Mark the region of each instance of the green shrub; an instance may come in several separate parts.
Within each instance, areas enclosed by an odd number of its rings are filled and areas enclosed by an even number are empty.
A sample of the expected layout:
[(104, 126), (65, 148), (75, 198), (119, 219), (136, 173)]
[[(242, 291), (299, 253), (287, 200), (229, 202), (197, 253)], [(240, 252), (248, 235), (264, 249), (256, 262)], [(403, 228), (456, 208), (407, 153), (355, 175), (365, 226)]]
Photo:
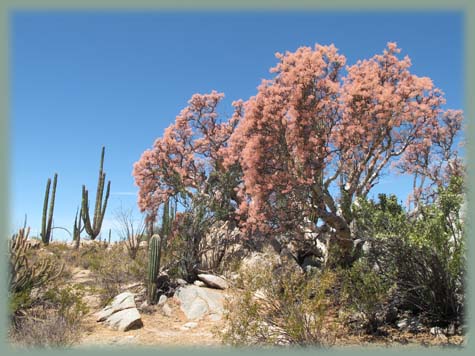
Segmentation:
[(379, 202), (369, 201), (360, 201), (355, 216), (355, 220), (358, 232), (370, 240), (371, 249), (367, 255), (370, 265), (378, 267), (380, 278), (394, 286), (393, 298), (400, 310), (408, 310), (414, 313), (423, 315), (430, 324), (462, 323), (464, 304), (464, 281), (466, 261), (466, 253), (462, 206), (464, 198), (464, 188), (462, 178), (453, 177), (448, 187), (440, 188), (432, 204), (420, 205), (417, 212), (406, 213), (397, 203), (395, 197), (388, 198), (384, 195), (379, 195)]
[(446, 261), (432, 249), (425, 246), (419, 246), (404, 239), (395, 239), (374, 245), (373, 251), (377, 250), (377, 262), (380, 267), (380, 273), (391, 280), (395, 285), (394, 298), (398, 299), (399, 309), (408, 310), (416, 314), (421, 314), (429, 323), (445, 325), (452, 322), (462, 323), (464, 292), (462, 271), (455, 275), (450, 272)]
[(80, 321), (81, 318), (89, 312), (89, 309), (83, 300), (85, 293), (84, 287), (80, 285), (69, 285), (63, 288), (54, 287), (48, 290), (44, 296), (44, 302), (48, 303), (50, 308), (58, 310), (58, 314), (62, 317), (69, 323), (74, 323)]
[(330, 303), (329, 292), (333, 285), (335, 275), (329, 272), (311, 276), (301, 274), (281, 267), (273, 272), (268, 268), (255, 268), (247, 271), (243, 274), (240, 284), (243, 288), (228, 302), (226, 318), (226, 328), (221, 336), (225, 343), (237, 346), (272, 345), (329, 346), (334, 342), (334, 335), (331, 324), (327, 317)]
[(340, 272), (343, 278), (344, 294), (349, 307), (364, 316), (363, 325), (367, 333), (376, 333), (384, 315), (384, 309), (388, 302), (391, 282), (372, 268), (366, 259), (360, 259), (349, 269), (343, 270)]

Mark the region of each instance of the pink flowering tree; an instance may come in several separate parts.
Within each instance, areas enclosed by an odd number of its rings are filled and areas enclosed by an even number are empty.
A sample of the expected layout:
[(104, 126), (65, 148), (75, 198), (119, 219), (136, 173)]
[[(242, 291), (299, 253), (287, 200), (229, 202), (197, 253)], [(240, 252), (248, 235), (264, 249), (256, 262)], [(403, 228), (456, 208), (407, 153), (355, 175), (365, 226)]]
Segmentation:
[[(416, 76), (410, 72), (411, 61), (407, 56), (401, 59), (397, 56), (400, 51), (394, 43), (389, 43), (382, 53), (347, 67), (343, 74), (346, 59), (332, 46), (301, 47), (293, 53), (277, 54), (279, 62), (271, 71), (274, 75), (273, 79), (263, 81), (256, 95), (243, 104), (243, 117), (230, 139), (230, 146), (224, 149), (227, 167), (239, 165), (242, 171), (242, 183), (237, 187), (240, 204), (237, 210), (244, 218), (241, 225), (248, 231), (264, 233), (290, 231), (297, 235), (329, 233), (344, 251), (350, 251), (357, 233), (352, 225), (352, 205), (357, 199), (366, 197), (391, 166), (415, 176), (415, 187), (418, 192), (444, 183), (451, 174), (460, 174), (461, 164), (454, 146), (462, 119), (461, 111), (443, 111), (444, 97), (429, 78)], [(415, 193), (416, 200), (421, 198), (421, 193)]]
[(141, 211), (147, 214), (149, 222), (155, 220), (159, 207), (173, 197), (178, 200), (180, 204), (186, 208), (195, 196), (205, 197), (213, 204), (230, 209), (230, 197), (224, 198), (225, 192), (218, 188), (223, 176), (227, 177), (223, 164), (223, 157), (221, 153), (238, 122), (240, 116), (241, 102), (234, 102), (235, 114), (228, 120), (224, 120), (216, 110), (224, 95), (213, 90), (210, 94), (194, 94), (187, 105), (175, 119), (175, 123), (169, 126), (165, 131), (162, 137), (157, 139), (151, 149), (146, 150), (134, 165), (133, 174), (136, 184), (139, 188), (138, 199), (138, 205)]

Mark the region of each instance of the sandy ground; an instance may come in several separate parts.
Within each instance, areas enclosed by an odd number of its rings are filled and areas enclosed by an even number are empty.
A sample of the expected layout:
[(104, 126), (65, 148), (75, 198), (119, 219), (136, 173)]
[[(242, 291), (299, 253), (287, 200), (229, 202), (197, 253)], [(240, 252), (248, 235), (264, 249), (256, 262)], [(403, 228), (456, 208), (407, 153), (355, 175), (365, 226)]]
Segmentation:
[(124, 332), (112, 330), (103, 324), (97, 322), (93, 312), (87, 315), (85, 322), (85, 332), (82, 337), (78, 347), (108, 347), (128, 345), (133, 346), (141, 346), (188, 347), (192, 346), (203, 347), (221, 346), (221, 341), (217, 333), (224, 325), (223, 320), (215, 321), (205, 319), (196, 321), (197, 326), (190, 329), (182, 327), (189, 322), (175, 300), (169, 299), (166, 303), (171, 307), (172, 311), (171, 316), (167, 316), (162, 312), (160, 307), (156, 307), (155, 311), (150, 314), (141, 313), (143, 325), (141, 328)]
[[(143, 327), (125, 332), (110, 329), (102, 323), (96, 322), (95, 313), (101, 309), (91, 311), (85, 318), (85, 330), (79, 343), (75, 348), (109, 348), (129, 346), (134, 347), (163, 347), (167, 348), (188, 347), (199, 347), (206, 348), (223, 346), (218, 332), (224, 328), (224, 320), (214, 321), (206, 319), (196, 321), (197, 326), (190, 329), (182, 327), (189, 322), (175, 299), (171, 298), (166, 302), (172, 309), (171, 316), (166, 316), (158, 305), (152, 313), (141, 313)], [(346, 330), (341, 329), (337, 331), (336, 348), (397, 348), (410, 349), (430, 346), (457, 347), (463, 346), (466, 342), (462, 336), (452, 336), (445, 340), (441, 340), (427, 332), (416, 334), (405, 332), (392, 328), (386, 328), (387, 336), (352, 335)], [(92, 282), (89, 271), (75, 269), (73, 275), (74, 283), (86, 285)]]

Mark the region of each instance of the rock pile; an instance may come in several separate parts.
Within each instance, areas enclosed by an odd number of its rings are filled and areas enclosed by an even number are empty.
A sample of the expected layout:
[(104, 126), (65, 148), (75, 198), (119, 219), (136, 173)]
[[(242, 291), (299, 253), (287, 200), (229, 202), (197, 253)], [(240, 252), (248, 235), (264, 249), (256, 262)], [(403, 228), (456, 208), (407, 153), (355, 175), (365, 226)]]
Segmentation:
[(109, 305), (96, 314), (97, 317), (96, 322), (105, 322), (110, 328), (121, 331), (125, 331), (142, 327), (143, 325), (141, 318), (136, 306), (133, 293), (125, 292), (116, 296)]

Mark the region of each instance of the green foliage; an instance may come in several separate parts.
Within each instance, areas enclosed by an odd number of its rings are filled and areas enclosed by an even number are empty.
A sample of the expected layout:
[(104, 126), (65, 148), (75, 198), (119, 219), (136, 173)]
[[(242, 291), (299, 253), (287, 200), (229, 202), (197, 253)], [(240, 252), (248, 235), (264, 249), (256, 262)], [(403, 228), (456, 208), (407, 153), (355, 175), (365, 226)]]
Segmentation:
[(57, 310), (60, 316), (65, 318), (68, 323), (72, 323), (80, 321), (81, 317), (85, 315), (89, 312), (89, 308), (83, 300), (85, 294), (84, 287), (77, 285), (67, 285), (66, 287), (62, 288), (55, 287), (48, 290), (43, 297), (45, 302), (49, 303), (51, 307)]
[(108, 182), (104, 199), (103, 196), (106, 174), (103, 170), (104, 155), (105, 153), (105, 147), (102, 147), (98, 181), (94, 211), (93, 221), (91, 222), (89, 208), (88, 191), (84, 184), (82, 188), (82, 202), (81, 209), (82, 213), (81, 215), (84, 223), (84, 227), (91, 240), (95, 240), (100, 233), (102, 224), (105, 214), (110, 191), (110, 180)]
[(379, 238), (388, 238), (396, 236), (401, 236), (407, 234), (409, 229), (406, 213), (401, 205), (399, 204), (395, 195), (378, 194), (378, 201), (371, 200), (359, 199), (353, 208), (353, 214), (355, 218), (359, 235), (364, 237)]
[(190, 205), (186, 211), (182, 213), (177, 213), (174, 223), (172, 236), (168, 244), (165, 259), (167, 267), (173, 276), (185, 279), (189, 282), (193, 282), (197, 277), (197, 269), (200, 265), (200, 259), (201, 255), (200, 244), (214, 221), (214, 217), (209, 209), (208, 202), (206, 196), (201, 196), (197, 195), (193, 199)]
[(233, 220), (237, 199), (235, 188), (239, 185), (240, 179), (240, 170), (235, 167), (231, 167), (225, 171), (221, 170), (215, 170), (210, 172), (207, 188), (204, 192), (209, 196), (207, 204), (210, 211), (216, 220), (220, 220), (224, 221)]
[(33, 347), (68, 347), (78, 341), (83, 330), (82, 317), (90, 311), (87, 306), (83, 301), (84, 292), (81, 286), (67, 286), (63, 288), (57, 284), (52, 284), (47, 292), (42, 294), (40, 299), (36, 301), (34, 307), (24, 311), (22, 315), (18, 315), (13, 318), (9, 329), (10, 338), (14, 343), (20, 346)]
[(462, 274), (465, 263), (466, 248), (462, 215), (463, 194), (464, 190), (463, 182), (460, 177), (453, 177), (448, 187), (439, 190), (437, 201), (431, 205), (421, 207), (420, 215), (414, 223), (409, 237), (412, 242), (421, 247), (426, 247), (431, 249), (445, 263), (451, 274), (455, 276)]
[(49, 177), (46, 187), (44, 201), (42, 218), (41, 237), (43, 242), (45, 245), (49, 244), (51, 237), (52, 223), (54, 208), (56, 191), (57, 179), (57, 173), (55, 173), (53, 181), (53, 185), (50, 204), (48, 209), (48, 203), (50, 190), (51, 180)]
[(363, 258), (356, 262), (350, 269), (342, 270), (343, 284), (346, 301), (350, 308), (360, 313), (364, 316), (364, 326), (367, 333), (376, 333), (381, 321), (381, 317), (385, 306), (389, 298), (389, 294), (392, 283), (372, 267), (368, 262), (368, 260)]
[(333, 323), (327, 318), (331, 301), (331, 291), (335, 282), (335, 276), (331, 271), (309, 276), (282, 267), (276, 270), (265, 267), (257, 267), (245, 272), (240, 282), (242, 290), (231, 299), (226, 316), (226, 327), (222, 334), (223, 341), (234, 346), (276, 345), (329, 346), (334, 342)]
[(146, 256), (140, 250), (138, 257), (134, 260), (129, 258), (125, 247), (121, 244), (116, 244), (107, 250), (99, 247), (95, 248), (91, 248), (84, 253), (81, 257), (81, 263), (90, 270), (92, 271), (96, 281), (98, 292), (102, 305), (106, 305), (111, 299), (121, 292), (123, 287), (127, 284), (139, 280), (145, 282), (146, 270)]
[(80, 242), (80, 235), (83, 230), (84, 230), (84, 226), (81, 224), (82, 220), (82, 206), (81, 208), (76, 214), (74, 222), (73, 231), (73, 241), (75, 241), (75, 248), (79, 250)]
[(147, 279), (147, 296), (149, 304), (155, 304), (157, 300), (156, 289), (157, 288), (156, 283), (160, 270), (161, 248), (161, 239), (159, 235), (154, 235), (150, 238), (149, 245), (149, 261)]
[(21, 228), (18, 233), (13, 236), (9, 244), (9, 279), (10, 311), (14, 314), (21, 310), (29, 307), (33, 301), (31, 294), (33, 288), (40, 289), (44, 287), (50, 282), (58, 278), (63, 272), (64, 265), (59, 265), (55, 258), (33, 256), (28, 240), (29, 228), (25, 230)]
[[(371, 248), (366, 257), (370, 264), (378, 268), (379, 279), (394, 286), (393, 297), (399, 301), (399, 308), (423, 315), (432, 323), (445, 324), (451, 322), (461, 322), (464, 302), (464, 282), (466, 259), (466, 254), (462, 206), (464, 198), (463, 180), (459, 177), (453, 177), (448, 187), (440, 188), (433, 203), (419, 206), (417, 212), (406, 213), (398, 203), (395, 196), (379, 195), (379, 202), (360, 200), (354, 210), (358, 234), (369, 239)], [(371, 298), (370, 292), (367, 296), (358, 294), (358, 283), (354, 284), (353, 304), (361, 304), (365, 310), (365, 305)], [(362, 281), (369, 278), (363, 285), (374, 277), (371, 272), (361, 271), (351, 278)]]

